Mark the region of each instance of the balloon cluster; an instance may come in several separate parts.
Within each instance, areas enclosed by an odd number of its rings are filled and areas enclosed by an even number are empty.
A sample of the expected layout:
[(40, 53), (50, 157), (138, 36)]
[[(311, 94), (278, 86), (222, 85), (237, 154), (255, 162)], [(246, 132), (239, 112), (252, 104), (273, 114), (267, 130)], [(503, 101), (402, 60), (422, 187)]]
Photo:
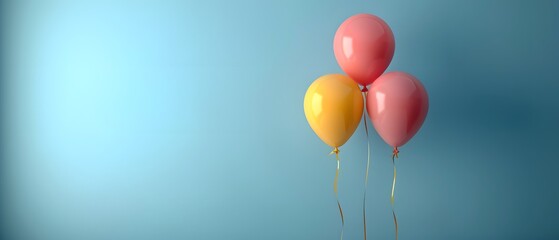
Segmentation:
[[(349, 18), (342, 23), (335, 34), (333, 45), (335, 57), (339, 65), (347, 75), (337, 74), (331, 74), (320, 77), (313, 82), (307, 91), (304, 100), (304, 111), (309, 124), (322, 141), (335, 149), (331, 152), (336, 154), (338, 162), (335, 181), (335, 191), (337, 195), (337, 180), (339, 168), (339, 147), (346, 143), (358, 126), (365, 106), (369, 117), (375, 129), (383, 140), (393, 148), (393, 163), (399, 152), (398, 148), (405, 144), (417, 133), (424, 121), (428, 111), (428, 96), (423, 84), (415, 77), (405, 72), (394, 72), (384, 73), (393, 58), (395, 47), (394, 35), (389, 26), (379, 17), (368, 14), (358, 14)], [(394, 177), (391, 199), (393, 205), (396, 172), (394, 166)], [(343, 214), (338, 200), (338, 205), (342, 219), (343, 227)], [(394, 222), (396, 226), (396, 240), (397, 238), (397, 221), (394, 213)], [(368, 136), (366, 121), (364, 116), (365, 128)]]

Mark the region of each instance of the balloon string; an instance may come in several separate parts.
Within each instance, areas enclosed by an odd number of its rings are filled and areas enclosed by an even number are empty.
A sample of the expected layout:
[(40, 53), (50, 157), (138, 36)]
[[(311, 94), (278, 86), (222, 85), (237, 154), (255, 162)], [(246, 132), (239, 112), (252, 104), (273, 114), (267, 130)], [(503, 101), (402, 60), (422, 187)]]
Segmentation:
[[(366, 197), (367, 193), (368, 179), (370, 163), (370, 145), (369, 134), (366, 117), (366, 115), (364, 112), (363, 117), (364, 125), (366, 134), (367, 142), (367, 163), (365, 175), (364, 185), (363, 204), (362, 208), (363, 216), (363, 218), (364, 240), (368, 239), (367, 238), (366, 214)], [(366, 85), (363, 90), (365, 105), (365, 110), (366, 108), (367, 90)]]
[(341, 231), (340, 240), (343, 240), (344, 226), (345, 225), (343, 211), (339, 200), (338, 191), (338, 181), (340, 169), (339, 149), (336, 146), (333, 151), (329, 154), (335, 154), (336, 156), (337, 166), (335, 174), (334, 183), (334, 191), (340, 215), (341, 221)]
[(395, 157), (398, 158), (398, 154), (399, 152), (397, 147), (394, 147), (392, 158), (393, 167), (394, 171), (393, 176), (392, 190), (391, 195), (391, 200), (390, 198), (391, 203), (393, 216), (395, 228), (395, 239), (398, 240), (398, 224), (394, 208), (394, 192), (396, 180), (396, 174)]

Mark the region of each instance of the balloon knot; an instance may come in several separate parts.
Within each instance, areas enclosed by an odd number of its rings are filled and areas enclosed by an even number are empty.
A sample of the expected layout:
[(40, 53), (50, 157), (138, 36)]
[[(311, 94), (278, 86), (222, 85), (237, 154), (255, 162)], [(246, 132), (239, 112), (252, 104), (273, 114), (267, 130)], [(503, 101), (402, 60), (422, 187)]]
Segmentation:
[(393, 157), (394, 157), (398, 158), (398, 155), (399, 151), (397, 147), (394, 147), (393, 152)]
[(361, 91), (362, 92), (368, 92), (368, 89), (366, 85), (365, 85)]
[(336, 156), (336, 160), (339, 160), (339, 155), (340, 149), (339, 151), (338, 147), (334, 147), (333, 151), (329, 153), (331, 154), (329, 155), (335, 154)]
[(339, 151), (338, 147), (335, 147), (333, 151), (332, 152), (332, 153), (337, 154), (339, 154), (340, 151)]

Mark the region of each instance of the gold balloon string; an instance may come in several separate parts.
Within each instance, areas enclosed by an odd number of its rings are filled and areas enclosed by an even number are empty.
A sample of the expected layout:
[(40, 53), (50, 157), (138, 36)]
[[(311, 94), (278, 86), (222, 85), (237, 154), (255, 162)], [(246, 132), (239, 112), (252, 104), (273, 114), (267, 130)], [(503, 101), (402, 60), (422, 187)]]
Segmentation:
[[(370, 144), (368, 128), (366, 117), (366, 115), (364, 112), (363, 116), (363, 120), (366, 134), (367, 142), (367, 163), (365, 175), (364, 185), (363, 204), (362, 208), (363, 216), (363, 218), (364, 240), (368, 239), (367, 238), (367, 234), (366, 215), (366, 197), (367, 193), (368, 179), (370, 163)], [(366, 108), (367, 90), (366, 85), (363, 89), (364, 98), (365, 104), (365, 110)]]
[(396, 171), (395, 158), (398, 158), (398, 155), (399, 151), (397, 147), (394, 147), (392, 158), (393, 168), (394, 169), (393, 178), (392, 188), (391, 195), (391, 200), (390, 198), (391, 203), (393, 216), (395, 228), (395, 239), (398, 240), (398, 224), (394, 208), (394, 192), (396, 180)]
[(343, 240), (344, 225), (345, 225), (344, 221), (344, 217), (342, 208), (339, 200), (338, 191), (338, 181), (340, 169), (339, 149), (336, 146), (333, 151), (329, 154), (335, 154), (336, 156), (337, 166), (335, 174), (334, 183), (334, 191), (336, 198), (337, 203), (341, 219), (342, 226), (341, 227), (341, 231), (340, 240)]

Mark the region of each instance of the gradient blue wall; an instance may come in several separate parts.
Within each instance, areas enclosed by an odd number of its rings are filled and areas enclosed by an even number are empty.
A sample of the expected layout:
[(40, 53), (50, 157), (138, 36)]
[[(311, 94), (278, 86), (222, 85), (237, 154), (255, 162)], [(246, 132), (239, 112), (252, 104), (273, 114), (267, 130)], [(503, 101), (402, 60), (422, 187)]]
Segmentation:
[[(335, 163), (328, 147), (317, 138), (305, 120), (302, 104), (305, 91), (314, 79), (324, 74), (341, 72), (332, 53), (332, 40), (339, 23), (355, 13), (373, 13), (385, 19), (394, 31), (398, 47), (389, 70), (408, 71), (422, 80), (430, 95), (431, 110), (421, 132), (401, 150), (396, 196), (401, 239), (559, 239), (559, 162), (557, 156), (559, 110), (557, 69), (559, 60), (559, 1), (503, 1), (387, 0), (383, 1), (103, 1), (4, 1), (2, 9), (2, 159), (0, 168), (2, 233), (7, 239), (30, 240), (153, 239), (337, 239), (340, 225), (332, 188)], [(375, 134), (371, 137), (373, 156), (368, 198), (369, 239), (393, 239), (393, 229), (389, 198), (392, 177), (389, 147)], [(361, 206), (366, 149), (365, 131), (362, 127), (342, 149), (341, 200), (346, 212), (346, 239), (362, 239)]]

